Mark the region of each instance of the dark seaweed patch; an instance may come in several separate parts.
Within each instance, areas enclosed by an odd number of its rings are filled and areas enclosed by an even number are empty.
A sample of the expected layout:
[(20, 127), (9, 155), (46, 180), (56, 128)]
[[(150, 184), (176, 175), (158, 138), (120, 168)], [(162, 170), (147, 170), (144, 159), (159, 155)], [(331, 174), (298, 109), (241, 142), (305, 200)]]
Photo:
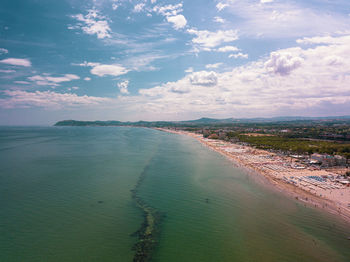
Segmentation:
[(133, 199), (138, 207), (143, 211), (143, 215), (144, 219), (142, 225), (135, 233), (131, 234), (139, 239), (132, 248), (135, 252), (133, 260), (135, 262), (143, 262), (150, 261), (152, 257), (155, 248), (158, 242), (160, 231), (160, 226), (164, 215), (152, 207), (147, 205), (138, 195), (138, 191), (141, 184), (144, 179), (149, 167), (148, 164), (144, 169), (139, 178), (133, 190), (131, 190)]

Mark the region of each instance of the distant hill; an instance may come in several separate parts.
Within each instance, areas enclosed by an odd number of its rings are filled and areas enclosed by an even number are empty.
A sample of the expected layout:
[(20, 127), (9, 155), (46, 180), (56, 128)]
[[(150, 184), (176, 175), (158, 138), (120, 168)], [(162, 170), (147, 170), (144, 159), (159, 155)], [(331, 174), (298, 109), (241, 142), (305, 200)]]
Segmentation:
[(316, 117), (312, 117), (292, 116), (278, 116), (280, 117), (264, 118), (232, 118), (222, 119), (206, 118), (202, 118), (195, 120), (183, 121), (181, 122), (192, 123), (227, 123), (248, 122), (253, 122), (251, 123), (258, 122), (256, 123), (265, 122), (279, 122), (294, 121), (315, 120), (350, 120), (350, 116), (338, 116)]
[(107, 121), (88, 121), (66, 120), (60, 121), (55, 124), (55, 126), (138, 126), (153, 127), (176, 126), (195, 126), (216, 125), (220, 125), (240, 123), (270, 123), (291, 122), (320, 121), (350, 121), (350, 116), (339, 116), (317, 117), (286, 116), (281, 117), (265, 118), (228, 118), (224, 119), (206, 118), (202, 118), (194, 120), (180, 121), (139, 121), (135, 122)]

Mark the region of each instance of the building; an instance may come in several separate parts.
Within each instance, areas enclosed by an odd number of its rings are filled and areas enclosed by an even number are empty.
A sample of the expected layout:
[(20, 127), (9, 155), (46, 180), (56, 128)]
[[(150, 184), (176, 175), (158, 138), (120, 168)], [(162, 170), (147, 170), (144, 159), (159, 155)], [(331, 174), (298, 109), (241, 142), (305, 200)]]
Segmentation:
[(339, 155), (335, 155), (334, 157), (336, 162), (336, 165), (339, 166), (346, 166), (347, 161), (345, 157)]
[(321, 165), (321, 167), (329, 167), (336, 166), (337, 164), (335, 157), (330, 155), (324, 154), (318, 154), (316, 153), (311, 155), (311, 161), (313, 160), (319, 162)]

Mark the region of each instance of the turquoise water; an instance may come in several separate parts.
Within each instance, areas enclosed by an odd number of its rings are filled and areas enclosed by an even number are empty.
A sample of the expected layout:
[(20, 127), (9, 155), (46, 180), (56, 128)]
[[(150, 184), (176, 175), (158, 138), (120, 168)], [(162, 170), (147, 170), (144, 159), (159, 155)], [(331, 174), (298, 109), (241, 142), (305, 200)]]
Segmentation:
[(135, 203), (130, 190), (134, 189), (140, 175), (145, 174), (137, 193), (147, 204), (165, 215), (160, 226), (159, 242), (153, 254), (154, 261), (350, 261), (350, 230), (349, 225), (335, 217), (307, 207), (272, 190), (258, 182), (253, 177), (234, 167), (229, 161), (190, 138), (149, 129), (121, 127), (1, 127), (0, 132), (0, 261), (133, 261), (134, 252), (131, 248), (138, 240), (131, 234), (138, 230), (143, 221), (143, 212)]

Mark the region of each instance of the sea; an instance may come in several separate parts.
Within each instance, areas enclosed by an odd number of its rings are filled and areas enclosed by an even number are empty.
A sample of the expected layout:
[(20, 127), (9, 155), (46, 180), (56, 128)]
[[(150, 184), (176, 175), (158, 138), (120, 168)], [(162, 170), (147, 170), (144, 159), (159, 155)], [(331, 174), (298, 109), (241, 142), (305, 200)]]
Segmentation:
[[(0, 261), (5, 262), (120, 261), (140, 261), (169, 262), (173, 261), (210, 262), (254, 261), (265, 262), (313, 262), (350, 261), (350, 226), (336, 215), (329, 214), (283, 194), (255, 178), (256, 174), (251, 174), (234, 166), (231, 161), (204, 146), (193, 138), (146, 128), (120, 127), (0, 127)], [(153, 245), (144, 258), (135, 258), (135, 244), (144, 241), (136, 232), (140, 232), (147, 216), (140, 203), (161, 215), (159, 222), (153, 225), (156, 229), (152, 241)]]

